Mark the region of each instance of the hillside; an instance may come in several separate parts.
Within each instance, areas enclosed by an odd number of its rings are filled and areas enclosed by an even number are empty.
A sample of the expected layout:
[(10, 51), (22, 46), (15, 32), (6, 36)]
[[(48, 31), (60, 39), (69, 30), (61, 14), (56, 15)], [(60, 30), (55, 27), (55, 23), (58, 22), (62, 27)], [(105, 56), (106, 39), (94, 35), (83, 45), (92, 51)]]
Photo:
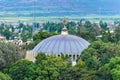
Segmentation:
[[(49, 0), (18, 0), (20, 1), (16, 0), (0, 0), (0, 16), (33, 16), (34, 12), (35, 14), (35, 16), (70, 16), (72, 15), (79, 16), (93, 14), (95, 14), (100, 15), (98, 14), (107, 15), (113, 15), (120, 14), (120, 7), (119, 9), (120, 5), (119, 6), (120, 2), (120, 1), (116, 0), (118, 1), (112, 0), (51, 0), (53, 1)], [(34, 2), (35, 4), (35, 11), (34, 8)]]

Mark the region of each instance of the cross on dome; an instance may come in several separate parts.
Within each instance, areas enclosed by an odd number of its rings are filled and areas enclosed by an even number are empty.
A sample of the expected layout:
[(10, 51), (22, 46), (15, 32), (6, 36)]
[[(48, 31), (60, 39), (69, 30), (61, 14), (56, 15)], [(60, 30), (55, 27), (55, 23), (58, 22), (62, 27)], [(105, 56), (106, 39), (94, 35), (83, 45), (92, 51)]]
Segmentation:
[(67, 35), (68, 34), (67, 27), (65, 26), (67, 23), (67, 19), (65, 17), (62, 21), (62, 22), (64, 25), (64, 26), (61, 33), (63, 35)]

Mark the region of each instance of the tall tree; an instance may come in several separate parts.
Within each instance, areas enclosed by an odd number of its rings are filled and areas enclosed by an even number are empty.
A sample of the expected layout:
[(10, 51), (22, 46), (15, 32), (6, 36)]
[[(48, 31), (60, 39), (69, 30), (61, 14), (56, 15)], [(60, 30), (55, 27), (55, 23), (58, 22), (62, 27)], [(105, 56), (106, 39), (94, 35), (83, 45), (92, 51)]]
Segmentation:
[(86, 21), (84, 25), (85, 28), (90, 29), (88, 28), (92, 27), (92, 23), (90, 21)]
[(101, 28), (105, 30), (107, 29), (107, 23), (102, 21), (99, 22)]
[(22, 59), (24, 54), (23, 53), (19, 48), (19, 47), (11, 43), (0, 43), (0, 69), (4, 67), (8, 64), (12, 62), (14, 62), (18, 60)]
[(116, 43), (120, 41), (120, 27), (116, 27), (113, 35), (114, 35), (114, 39)]

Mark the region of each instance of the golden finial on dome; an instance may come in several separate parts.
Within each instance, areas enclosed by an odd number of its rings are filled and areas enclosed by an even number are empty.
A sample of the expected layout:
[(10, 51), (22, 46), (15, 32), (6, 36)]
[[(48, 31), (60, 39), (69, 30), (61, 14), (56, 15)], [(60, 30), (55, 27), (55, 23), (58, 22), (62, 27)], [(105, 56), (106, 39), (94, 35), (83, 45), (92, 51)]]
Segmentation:
[(67, 35), (68, 33), (67, 29), (65, 25), (67, 24), (67, 19), (65, 17), (62, 21), (62, 22), (64, 25), (64, 26), (61, 33), (63, 35)]
[(65, 17), (62, 21), (62, 22), (65, 26), (67, 23), (67, 19)]

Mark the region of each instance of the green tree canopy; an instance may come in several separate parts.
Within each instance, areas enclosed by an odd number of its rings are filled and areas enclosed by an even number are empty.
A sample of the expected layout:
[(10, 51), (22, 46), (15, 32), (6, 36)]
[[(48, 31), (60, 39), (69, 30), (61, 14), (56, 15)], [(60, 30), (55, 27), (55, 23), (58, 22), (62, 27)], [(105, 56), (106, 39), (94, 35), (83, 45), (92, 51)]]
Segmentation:
[(101, 28), (105, 30), (107, 29), (107, 23), (102, 21), (99, 22)]
[(110, 71), (110, 73), (112, 76), (113, 80), (120, 80), (120, 57), (114, 57), (116, 58), (112, 58), (109, 63), (105, 65)]
[(120, 27), (116, 27), (113, 35), (114, 37), (115, 42), (118, 43), (120, 40)]
[(14, 63), (11, 63), (5, 70), (4, 68), (4, 72), (5, 72), (10, 75), (13, 80), (33, 80), (34, 79), (36, 66), (35, 63), (34, 63), (30, 61), (24, 60), (20, 60)]
[(108, 63), (111, 58), (119, 55), (118, 50), (120, 49), (118, 47), (113, 44), (109, 43), (105, 43), (100, 41), (96, 41), (92, 43), (87, 49), (82, 52), (79, 58), (80, 59), (85, 62), (86, 66), (90, 69), (98, 69), (105, 64)]
[(23, 58), (23, 53), (19, 48), (19, 47), (11, 43), (0, 43), (0, 69), (1, 69), (7, 65), (8, 64), (12, 62), (14, 62)]
[(8, 75), (1, 72), (0, 73), (0, 80), (12, 80)]
[(60, 57), (54, 56), (47, 56), (43, 54), (40, 54), (40, 52), (36, 58), (36, 61), (37, 65), (38, 65), (36, 70), (37, 74), (36, 79), (39, 80), (44, 80), (42, 79), (47, 80), (60, 80), (58, 79), (62, 78), (63, 74), (63, 71), (66, 69), (67, 65), (65, 61), (62, 61), (64, 60)]
[(86, 21), (84, 25), (85, 28), (90, 29), (88, 28), (92, 27), (92, 23), (90, 21)]

